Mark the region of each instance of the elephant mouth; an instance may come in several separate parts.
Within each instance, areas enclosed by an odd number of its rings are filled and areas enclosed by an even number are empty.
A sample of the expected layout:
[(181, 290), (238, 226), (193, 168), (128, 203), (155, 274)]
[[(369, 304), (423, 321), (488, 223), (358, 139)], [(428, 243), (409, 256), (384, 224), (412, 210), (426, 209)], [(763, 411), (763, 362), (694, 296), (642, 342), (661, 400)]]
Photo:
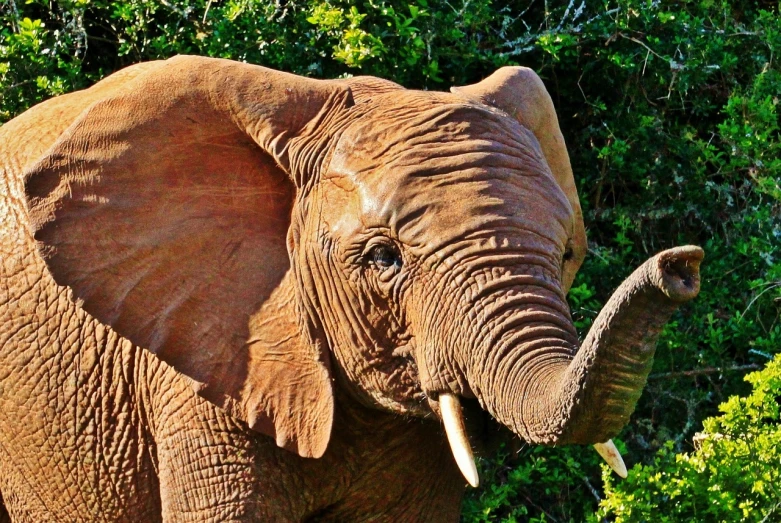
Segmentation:
[(464, 417), (464, 422), (469, 441), (476, 453), (480, 456), (490, 456), (503, 448), (509, 452), (516, 453), (523, 445), (522, 440), (509, 429), (497, 421), (489, 412), (482, 408), (476, 398), (460, 398)]

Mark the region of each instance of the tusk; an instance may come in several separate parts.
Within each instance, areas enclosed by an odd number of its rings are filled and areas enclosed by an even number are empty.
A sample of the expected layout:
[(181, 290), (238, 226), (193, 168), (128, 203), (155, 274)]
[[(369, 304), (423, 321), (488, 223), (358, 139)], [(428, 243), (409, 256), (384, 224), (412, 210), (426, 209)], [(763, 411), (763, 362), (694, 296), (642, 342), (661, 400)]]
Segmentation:
[(462, 411), (458, 398), (454, 395), (449, 393), (441, 393), (438, 398), (443, 422), (452, 453), (459, 468), (469, 485), (476, 488), (479, 484), (479, 479), (472, 450), (468, 440), (463, 418)]
[(627, 478), (627, 469), (622, 457), (612, 440), (608, 440), (607, 442), (594, 444), (594, 448), (616, 474), (623, 478)]

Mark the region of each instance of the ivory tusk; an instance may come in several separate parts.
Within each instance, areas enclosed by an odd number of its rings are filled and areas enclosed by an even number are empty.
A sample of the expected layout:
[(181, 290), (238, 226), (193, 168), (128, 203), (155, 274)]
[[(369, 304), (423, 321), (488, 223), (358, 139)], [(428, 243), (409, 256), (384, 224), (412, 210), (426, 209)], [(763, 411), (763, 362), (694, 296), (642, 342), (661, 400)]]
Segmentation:
[(594, 444), (594, 448), (616, 474), (623, 478), (627, 478), (627, 469), (622, 457), (612, 440), (608, 440), (607, 442)]
[(479, 478), (470, 444), (468, 440), (463, 418), (461, 406), (457, 397), (449, 393), (441, 393), (438, 398), (442, 418), (449, 443), (456, 462), (466, 481), (473, 487), (479, 487)]

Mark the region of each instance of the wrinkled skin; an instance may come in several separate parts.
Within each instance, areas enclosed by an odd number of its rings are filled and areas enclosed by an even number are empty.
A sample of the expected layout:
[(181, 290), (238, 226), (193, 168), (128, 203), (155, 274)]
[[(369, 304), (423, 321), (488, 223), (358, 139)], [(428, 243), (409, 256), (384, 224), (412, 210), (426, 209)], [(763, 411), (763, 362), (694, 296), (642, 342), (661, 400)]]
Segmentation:
[(697, 295), (699, 248), (676, 248), (651, 258), (616, 291), (580, 349), (564, 297), (586, 252), (585, 232), (567, 154), (549, 96), (534, 72), (508, 67), (481, 83), (442, 93), (408, 91), (383, 80), (314, 81), (226, 60), (180, 57), (127, 68), (85, 91), (47, 101), (0, 128), (0, 494), (14, 521), (68, 520), (457, 521), (464, 484), (438, 422), (440, 393), (463, 397), (475, 443), (501, 434), (487, 414), (529, 443), (599, 443), (615, 435), (629, 418), (649, 371), (658, 332), (677, 305)]

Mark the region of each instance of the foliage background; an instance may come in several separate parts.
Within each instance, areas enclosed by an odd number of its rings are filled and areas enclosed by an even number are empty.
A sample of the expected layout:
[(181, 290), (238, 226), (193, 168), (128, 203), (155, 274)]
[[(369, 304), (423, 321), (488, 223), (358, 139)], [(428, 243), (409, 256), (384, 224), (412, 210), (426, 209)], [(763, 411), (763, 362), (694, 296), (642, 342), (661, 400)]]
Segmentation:
[[(470, 494), (464, 505), (464, 521), (645, 521), (664, 515), (671, 521), (771, 519), (781, 503), (776, 485), (779, 456), (765, 451), (777, 443), (778, 371), (754, 377), (756, 390), (764, 390), (761, 402), (776, 403), (775, 416), (755, 415), (752, 422), (708, 420), (699, 448), (692, 447), (703, 420), (734, 394), (747, 395), (746, 371), (760, 369), (781, 351), (781, 22), (778, 3), (764, 0), (2, 0), (0, 4), (0, 124), (48, 97), (85, 87), (120, 67), (178, 52), (232, 58), (315, 77), (359, 74), (387, 77), (412, 88), (442, 89), (478, 81), (501, 65), (520, 64), (535, 68), (544, 79), (559, 111), (586, 217), (591, 252), (569, 296), (579, 331), (584, 334), (615, 285), (653, 252), (685, 242), (702, 245), (708, 255), (703, 267), (703, 293), (672, 320), (660, 342), (653, 373), (631, 422), (618, 439), (629, 465), (638, 464), (625, 482), (609, 480), (605, 489), (595, 452), (585, 448), (547, 449), (526, 447), (482, 461), (483, 488)], [(735, 475), (717, 474), (707, 467), (708, 460), (734, 465)], [(760, 475), (748, 483), (734, 480), (749, 469)], [(742, 452), (717, 446), (726, 441), (744, 445)], [(726, 512), (703, 512), (706, 506), (726, 506)]]

